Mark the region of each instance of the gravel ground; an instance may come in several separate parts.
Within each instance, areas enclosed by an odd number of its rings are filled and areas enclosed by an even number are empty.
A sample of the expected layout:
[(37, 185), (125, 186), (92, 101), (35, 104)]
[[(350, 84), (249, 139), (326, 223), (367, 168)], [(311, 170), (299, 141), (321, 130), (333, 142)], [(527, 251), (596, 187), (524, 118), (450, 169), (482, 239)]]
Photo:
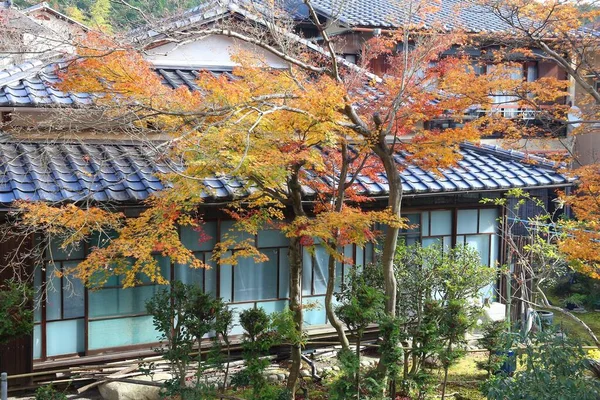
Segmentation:
[[(80, 395), (76, 393), (67, 393), (67, 399), (90, 400), (101, 400), (102, 398), (97, 390), (92, 389)], [(34, 393), (24, 393), (17, 396), (9, 396), (7, 400), (34, 400)]]

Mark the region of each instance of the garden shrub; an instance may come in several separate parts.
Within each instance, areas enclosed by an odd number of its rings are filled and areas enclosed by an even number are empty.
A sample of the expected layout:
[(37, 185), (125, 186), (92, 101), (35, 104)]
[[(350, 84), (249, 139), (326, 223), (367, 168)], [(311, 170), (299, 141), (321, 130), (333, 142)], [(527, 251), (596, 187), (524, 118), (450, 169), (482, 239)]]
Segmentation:
[(48, 385), (39, 387), (35, 393), (35, 400), (67, 400), (67, 395), (63, 392), (58, 391), (50, 384)]
[(282, 343), (282, 336), (273, 327), (273, 323), (270, 316), (260, 307), (241, 311), (239, 319), (244, 332), (242, 343), (243, 355), (245, 363), (245, 369), (235, 375), (232, 380), (233, 385), (239, 387), (250, 387), (251, 391), (250, 400), (277, 400), (282, 397), (287, 399), (289, 396), (285, 389), (269, 385), (266, 379), (265, 370), (270, 364), (268, 357), (271, 347)]
[(513, 400), (530, 399), (534, 400), (561, 399), (596, 400), (600, 398), (600, 380), (592, 377), (588, 374), (589, 362), (586, 353), (578, 342), (552, 332), (543, 331), (536, 334), (519, 357), (523, 368), (518, 370), (513, 377), (502, 375), (492, 376), (485, 384), (484, 391), (489, 400)]
[(361, 376), (360, 349), (365, 330), (370, 324), (379, 323), (384, 315), (384, 295), (380, 289), (371, 285), (368, 271), (365, 273), (356, 267), (350, 269), (349, 279), (344, 288), (337, 296), (339, 304), (335, 310), (337, 316), (355, 337), (355, 352), (348, 350), (343, 350), (337, 355), (341, 365), (342, 374), (331, 386), (331, 399), (371, 399), (380, 398), (383, 388), (381, 384), (382, 380), (380, 376)]
[(402, 363), (398, 388), (402, 395), (424, 398), (436, 389), (437, 385), (436, 373), (426, 366), (426, 359), (439, 360), (445, 371), (464, 354), (464, 333), (474, 325), (482, 307), (474, 299), (481, 297), (480, 290), (492, 282), (496, 275), (495, 268), (483, 266), (477, 251), (469, 246), (458, 246), (452, 249), (444, 248), (439, 244), (424, 247), (419, 244), (407, 246), (401, 242), (397, 248), (395, 259), (395, 272), (398, 285), (397, 305), (398, 319), (404, 323), (402, 344), (407, 349), (397, 362)]
[(510, 349), (512, 343), (511, 336), (507, 333), (508, 327), (507, 323), (504, 321), (493, 321), (486, 323), (483, 327), (483, 336), (479, 343), (482, 347), (488, 351), (488, 358), (484, 361), (477, 361), (477, 367), (487, 372), (487, 378), (490, 378), (492, 374), (497, 373), (506, 360), (507, 351)]
[(0, 285), (0, 345), (22, 336), (26, 335), (30, 335), (33, 329), (33, 312), (29, 307), (32, 298), (33, 290), (29, 285), (13, 280), (9, 280)]
[[(202, 292), (200, 288), (194, 285), (187, 285), (175, 280), (170, 288), (161, 290), (154, 295), (146, 304), (146, 309), (153, 318), (153, 323), (156, 329), (160, 333), (162, 346), (155, 350), (162, 354), (163, 358), (171, 363), (172, 379), (166, 381), (162, 392), (163, 396), (179, 396), (183, 399), (210, 398), (215, 395), (219, 385), (215, 382), (211, 383), (202, 380), (204, 371), (208, 368), (220, 365), (220, 359), (215, 360), (210, 355), (217, 355), (214, 351), (204, 360), (201, 355), (200, 346), (203, 337), (210, 332), (214, 331), (220, 334), (213, 338), (213, 348), (222, 335), (229, 332), (232, 320), (231, 313), (222, 301)], [(187, 375), (191, 362), (197, 361), (194, 385), (187, 385)], [(196, 347), (199, 354), (193, 358), (192, 353)]]

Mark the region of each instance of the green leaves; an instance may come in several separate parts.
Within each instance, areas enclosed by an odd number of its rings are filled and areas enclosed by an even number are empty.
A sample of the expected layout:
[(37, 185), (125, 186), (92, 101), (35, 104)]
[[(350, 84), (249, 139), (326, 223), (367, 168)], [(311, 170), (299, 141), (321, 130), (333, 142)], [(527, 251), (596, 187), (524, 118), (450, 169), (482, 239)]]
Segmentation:
[(18, 337), (31, 334), (33, 327), (33, 312), (30, 307), (30, 303), (33, 293), (32, 288), (27, 284), (13, 280), (9, 280), (0, 286), (0, 345)]
[(570, 399), (587, 400), (598, 399), (600, 395), (600, 381), (587, 375), (587, 365), (586, 355), (579, 343), (557, 335), (553, 332), (539, 332), (527, 346), (520, 359), (524, 368), (517, 371), (514, 377), (494, 376), (486, 383), (485, 389), (489, 400), (552, 399)]
[[(146, 304), (146, 309), (153, 318), (153, 324), (161, 336), (161, 343), (164, 345), (156, 350), (162, 354), (163, 358), (171, 363), (173, 372), (173, 379), (165, 383), (165, 394), (173, 395), (177, 394), (186, 398), (186, 394), (193, 392), (212, 392), (214, 384), (202, 385), (201, 376), (208, 365), (213, 366), (221, 363), (220, 355), (203, 360), (199, 353), (197, 360), (198, 364), (196, 372), (196, 388), (186, 388), (186, 379), (188, 368), (194, 359), (191, 354), (195, 347), (200, 345), (203, 337), (213, 330), (228, 344), (228, 336), (232, 321), (232, 313), (221, 299), (216, 299), (209, 294), (204, 293), (198, 286), (184, 284), (179, 281), (174, 281), (169, 289), (163, 289), (153, 296)], [(218, 336), (213, 339), (213, 347), (219, 347)]]

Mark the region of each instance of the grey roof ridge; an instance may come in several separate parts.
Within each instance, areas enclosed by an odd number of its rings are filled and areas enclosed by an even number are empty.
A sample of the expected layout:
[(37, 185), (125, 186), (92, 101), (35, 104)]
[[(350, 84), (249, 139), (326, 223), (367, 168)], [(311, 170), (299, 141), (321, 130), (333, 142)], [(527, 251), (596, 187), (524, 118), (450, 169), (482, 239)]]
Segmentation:
[[(102, 139), (87, 139), (65, 138), (57, 138), (42, 140), (38, 138), (17, 138), (12, 135), (0, 131), (0, 143), (13, 143), (52, 144), (98, 144), (128, 146), (147, 146), (151, 147), (151, 144), (146, 140)], [(537, 162), (532, 166), (541, 166), (556, 169), (565, 165), (564, 164), (555, 162), (539, 156), (532, 155), (516, 150), (507, 150), (497, 145), (479, 144), (465, 141), (459, 145), (460, 149), (469, 150), (473, 150), (479, 153), (486, 153), (500, 158), (522, 162), (528, 159)], [(165, 140), (152, 140), (152, 145), (158, 145), (168, 142)], [(405, 160), (401, 159), (395, 162), (405, 162)]]
[(557, 162), (538, 156), (526, 153), (521, 151), (509, 149), (505, 149), (497, 145), (481, 144), (477, 144), (470, 142), (462, 142), (459, 147), (469, 150), (474, 150), (496, 156), (501, 158), (513, 160), (521, 162), (525, 160), (531, 160), (536, 162), (533, 165), (546, 167), (556, 169), (563, 167), (566, 167), (566, 164)]
[(134, 147), (145, 146), (150, 147), (151, 143), (155, 145), (159, 145), (168, 142), (165, 140), (143, 140), (131, 139), (127, 140), (119, 139), (93, 138), (60, 138), (44, 139), (32, 137), (25, 137), (21, 138), (7, 133), (0, 130), (0, 144), (7, 143), (47, 144), (61, 144), (59, 145), (70, 144), (76, 145), (87, 144), (114, 145), (125, 146), (136, 146)]
[[(140, 26), (131, 30), (126, 33), (126, 37), (130, 37), (133, 41), (138, 40), (142, 41), (147, 38), (151, 38), (163, 34), (172, 28), (179, 29), (199, 22), (203, 20), (209, 21), (214, 20), (231, 12), (228, 5), (234, 0), (210, 0), (203, 4), (199, 5), (184, 11), (177, 15), (167, 17), (159, 20), (155, 23), (160, 25), (165, 24), (165, 26), (159, 31), (152, 29), (147, 25)], [(182, 25), (178, 26), (178, 22), (188, 18), (190, 20)], [(209, 10), (198, 15), (196, 13), (204, 9)], [(227, 2), (227, 5), (222, 4)]]
[(156, 63), (152, 63), (152, 69), (159, 70), (159, 69), (168, 70), (203, 70), (231, 72), (233, 68), (230, 66), (215, 66), (203, 64), (195, 64), (177, 65), (173, 65)]

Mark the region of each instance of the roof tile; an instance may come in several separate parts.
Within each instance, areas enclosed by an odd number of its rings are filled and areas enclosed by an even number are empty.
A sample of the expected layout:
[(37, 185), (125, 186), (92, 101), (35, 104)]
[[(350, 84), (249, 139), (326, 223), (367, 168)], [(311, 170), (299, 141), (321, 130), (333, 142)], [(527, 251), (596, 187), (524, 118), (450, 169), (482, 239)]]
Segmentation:
[[(150, 193), (164, 189), (164, 185), (156, 175), (161, 171), (170, 171), (164, 164), (155, 164), (156, 155), (153, 149), (140, 145), (120, 143), (104, 144), (13, 142), (7, 140), (0, 143), (0, 203), (10, 203), (16, 199), (52, 201), (81, 201), (89, 198), (101, 202), (138, 202), (148, 197)], [(506, 152), (500, 149), (463, 144), (461, 148), (462, 159), (459, 166), (439, 170), (437, 174), (427, 172), (416, 166), (408, 164), (404, 156), (398, 156), (396, 161), (407, 167), (402, 173), (402, 183), (406, 195), (434, 193), (454, 193), (463, 191), (490, 190), (502, 190), (514, 187), (530, 187), (567, 185), (575, 180), (555, 171), (557, 165), (539, 159), (536, 164), (525, 163), (523, 154)], [(207, 201), (216, 200), (221, 201), (246, 195), (254, 190), (238, 180), (216, 177), (205, 180), (206, 189), (203, 194)], [(366, 176), (358, 176), (356, 182), (357, 191), (365, 195), (376, 196), (385, 195), (389, 189), (385, 175), (380, 173), (376, 181)], [(305, 195), (312, 196), (316, 194), (312, 188), (304, 186)], [(492, 171), (481, 172), (483, 166), (489, 167)], [(332, 182), (321, 180), (325, 185)]]

